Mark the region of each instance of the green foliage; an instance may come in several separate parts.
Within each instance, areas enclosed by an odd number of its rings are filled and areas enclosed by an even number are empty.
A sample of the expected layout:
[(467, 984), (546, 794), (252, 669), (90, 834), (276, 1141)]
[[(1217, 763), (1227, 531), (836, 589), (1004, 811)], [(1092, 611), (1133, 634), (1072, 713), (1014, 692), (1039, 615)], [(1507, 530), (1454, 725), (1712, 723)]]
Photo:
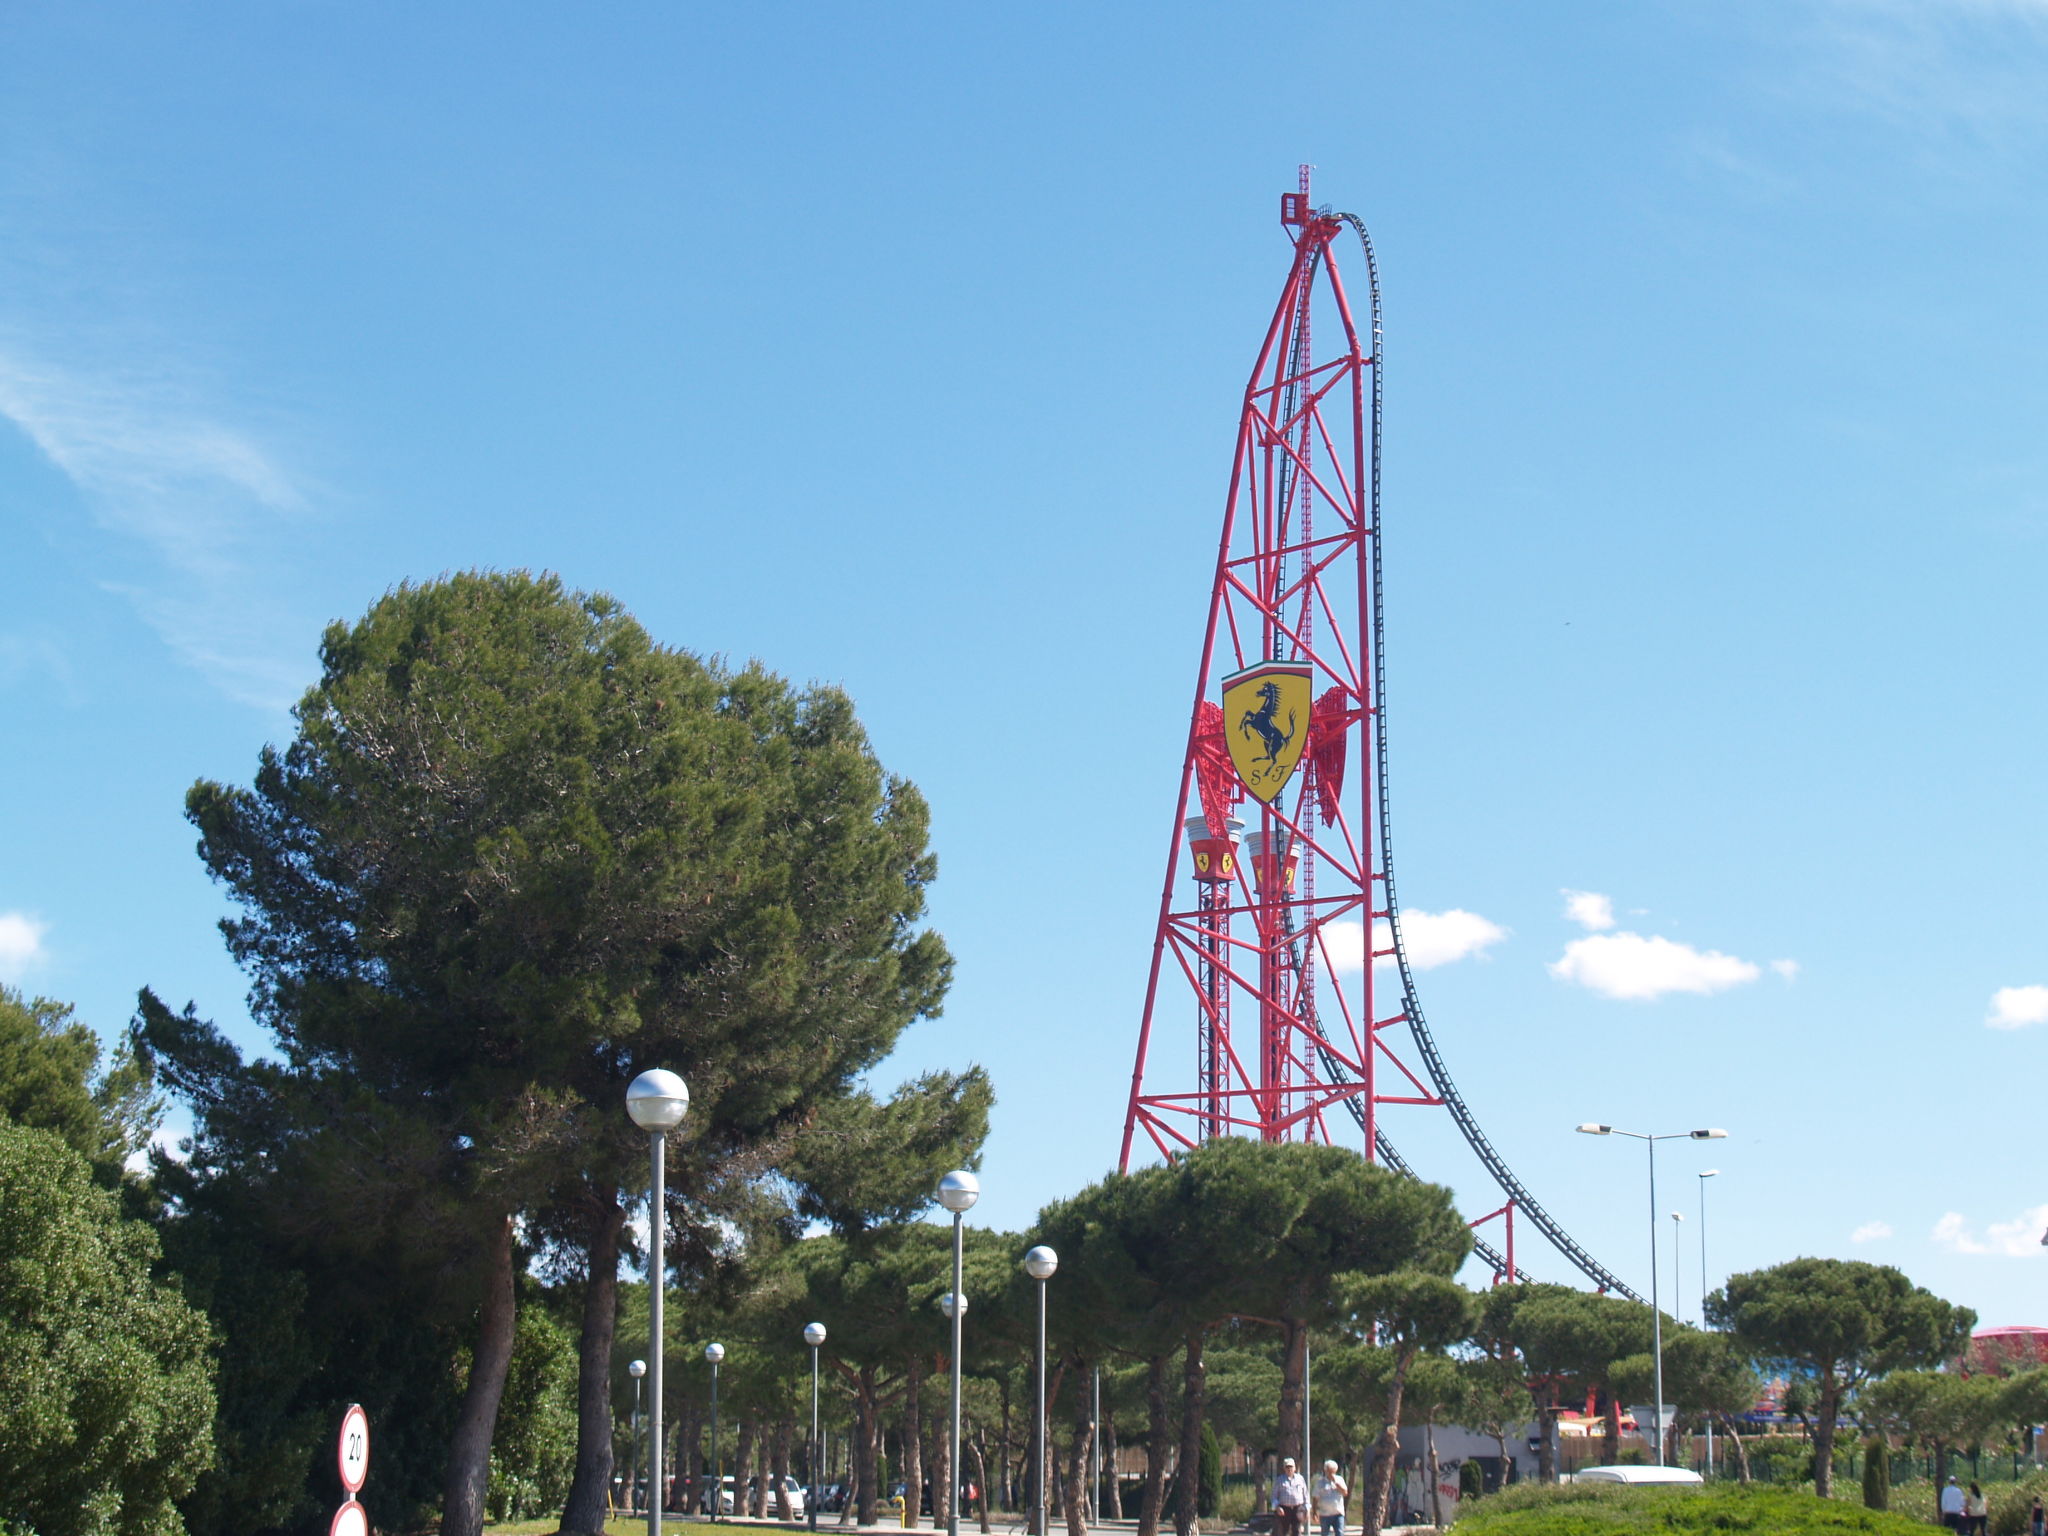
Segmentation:
[(560, 1506), (571, 1479), (576, 1437), (576, 1344), (568, 1329), (541, 1305), (528, 1303), (519, 1310), (514, 1346), (492, 1447), (487, 1507), (493, 1521), (517, 1520)]
[(1223, 1486), (1222, 1450), (1213, 1427), (1205, 1422), (1202, 1431), (1198, 1472), (1197, 1512), (1204, 1520), (1216, 1517), (1221, 1510)]
[(1545, 1485), (1526, 1483), (1500, 1492), (1461, 1516), (1457, 1528), (1461, 1536), (1622, 1536), (1626, 1533), (1656, 1533), (1660, 1536), (1682, 1536), (1686, 1533), (1752, 1533), (1756, 1536), (1808, 1536), (1812, 1533), (1856, 1532), (1874, 1536), (1921, 1536), (1926, 1528), (1898, 1515), (1867, 1510), (1858, 1505), (1822, 1499), (1801, 1490), (1739, 1485), (1632, 1487), (1608, 1484)]
[(212, 1458), (213, 1393), (206, 1319), (150, 1274), (159, 1249), (148, 1226), (121, 1216), (115, 1196), (95, 1186), (87, 1162), (51, 1132), (0, 1123), (0, 1367), (0, 1518), (43, 1536), (177, 1536), (185, 1529), (173, 1505)]
[(1866, 1508), (1881, 1511), (1888, 1509), (1890, 1500), (1889, 1448), (1884, 1441), (1873, 1439), (1866, 1445), (1862, 1486), (1862, 1497)]
[(1467, 1501), (1477, 1500), (1485, 1494), (1485, 1478), (1483, 1469), (1477, 1460), (1468, 1458), (1459, 1467), (1459, 1491), (1461, 1506)]
[(107, 1188), (119, 1184), (126, 1159), (145, 1146), (162, 1113), (148, 1069), (126, 1046), (117, 1049), (102, 1071), (100, 1044), (92, 1028), (74, 1019), (71, 1006), (40, 997), (26, 1001), (18, 991), (0, 984), (0, 1120), (50, 1131), (91, 1165), (95, 1178)]
[(960, 1073), (932, 1072), (900, 1088), (883, 1104), (864, 1090), (825, 1102), (815, 1112), (780, 1169), (797, 1188), (798, 1215), (823, 1222), (847, 1236), (881, 1224), (907, 1221), (931, 1205), (937, 1178), (950, 1168), (977, 1168), (995, 1094), (986, 1073), (978, 1067)]

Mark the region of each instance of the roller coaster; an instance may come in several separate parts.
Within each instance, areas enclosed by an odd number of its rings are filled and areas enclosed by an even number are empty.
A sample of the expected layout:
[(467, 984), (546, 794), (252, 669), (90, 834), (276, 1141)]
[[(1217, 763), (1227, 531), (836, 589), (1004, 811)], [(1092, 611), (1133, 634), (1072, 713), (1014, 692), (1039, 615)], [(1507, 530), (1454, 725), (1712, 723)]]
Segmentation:
[[(1354, 215), (1311, 206), (1308, 170), (1280, 205), (1293, 259), (1244, 393), (1118, 1162), (1128, 1169), (1141, 1131), (1154, 1151), (1168, 1158), (1219, 1135), (1332, 1142), (1347, 1117), (1361, 1134), (1363, 1156), (1414, 1177), (1380, 1121), (1388, 1105), (1445, 1109), (1505, 1200), (1475, 1225), (1501, 1220), (1506, 1240), (1499, 1248), (1475, 1234), (1475, 1251), (1499, 1279), (1528, 1278), (1515, 1259), (1516, 1222), (1533, 1228), (1598, 1289), (1640, 1300), (1563, 1229), (1511, 1171), (1459, 1093), (1419, 1004), (1393, 880), (1387, 750), (1381, 500), (1382, 325), (1377, 267), (1366, 226)], [(1192, 1088), (1147, 1086), (1156, 1026), (1191, 1003), (1196, 1047)], [(1347, 232), (1355, 236), (1366, 281), (1362, 313), (1340, 273), (1336, 256)], [(1395, 1049), (1403, 1025), (1421, 1071)]]

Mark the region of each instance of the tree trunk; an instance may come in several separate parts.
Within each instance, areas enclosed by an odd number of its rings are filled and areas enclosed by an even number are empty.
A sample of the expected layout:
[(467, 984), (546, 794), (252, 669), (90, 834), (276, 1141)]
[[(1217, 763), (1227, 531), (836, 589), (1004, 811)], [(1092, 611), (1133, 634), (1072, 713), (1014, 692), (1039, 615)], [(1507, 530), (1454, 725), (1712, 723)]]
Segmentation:
[(1620, 1405), (1617, 1394), (1610, 1387), (1607, 1391), (1607, 1404), (1604, 1416), (1608, 1440), (1607, 1448), (1609, 1463), (1619, 1464), (1620, 1460), (1619, 1438), (1621, 1431)]
[[(748, 1466), (755, 1447), (756, 1423), (750, 1418), (739, 1420), (736, 1446), (730, 1473), (734, 1482), (733, 1513), (736, 1517), (750, 1514), (750, 1501), (748, 1483)], [(723, 1502), (723, 1488), (714, 1490), (714, 1497), (721, 1507)]]
[(678, 1411), (676, 1425), (676, 1442), (672, 1458), (665, 1461), (664, 1477), (673, 1476), (679, 1502), (686, 1511), (699, 1508), (703, 1483), (700, 1470), (700, 1447), (703, 1419), (693, 1398), (685, 1398)]
[(452, 1441), (444, 1486), (443, 1536), (481, 1536), (488, 1482), (490, 1452), (497, 1414), (511, 1356), (516, 1318), (513, 1224), (510, 1214), (501, 1218), (490, 1242), (476, 1346)]
[(1192, 1328), (1187, 1336), (1183, 1375), (1183, 1407), (1177, 1468), (1175, 1511), (1177, 1536), (1195, 1536), (1199, 1529), (1197, 1508), (1201, 1433), (1206, 1404), (1204, 1348), (1206, 1325)]
[(614, 1188), (604, 1186), (592, 1192), (596, 1208), (588, 1244), (579, 1355), (577, 1448), (574, 1474), (560, 1521), (564, 1536), (602, 1533), (613, 1469), (612, 1358), (616, 1320), (616, 1294), (620, 1235), (626, 1215)]
[(950, 1422), (950, 1389), (934, 1413), (934, 1431), (930, 1455), (933, 1516), (934, 1531), (948, 1530), (954, 1490), (951, 1462)]
[(752, 1476), (748, 1479), (747, 1512), (757, 1519), (767, 1517), (770, 1492), (770, 1472), (774, 1426), (764, 1423), (758, 1425)]
[(1148, 1360), (1147, 1384), (1148, 1429), (1146, 1478), (1141, 1501), (1137, 1536), (1157, 1536), (1162, 1511), (1168, 1440), (1170, 1429), (1166, 1404), (1166, 1380), (1170, 1356), (1160, 1355)]
[(976, 1436), (968, 1442), (975, 1464), (975, 1481), (980, 1495), (976, 1501), (979, 1527), (984, 1536), (990, 1531), (989, 1497), (990, 1491), (986, 1467), (986, 1458), (980, 1436)]
[(1723, 1414), (1722, 1419), (1726, 1438), (1735, 1450), (1738, 1468), (1738, 1481), (1745, 1485), (1751, 1482), (1751, 1470), (1745, 1443), (1737, 1430), (1736, 1421), (1732, 1414)]
[(1440, 1464), (1434, 1438), (1434, 1415), (1425, 1420), (1425, 1437), (1426, 1461), (1433, 1526), (1441, 1531), (1444, 1525), (1441, 1499), (1440, 1478)]
[(1406, 1377), (1415, 1357), (1414, 1349), (1406, 1349), (1396, 1357), (1396, 1367), (1387, 1395), (1384, 1424), (1374, 1448), (1374, 1458), (1361, 1517), (1362, 1536), (1378, 1536), (1386, 1523), (1390, 1493), (1399, 1453), (1399, 1425)]
[(1815, 1455), (1815, 1487), (1817, 1496), (1824, 1499), (1831, 1496), (1832, 1468), (1832, 1452), (1840, 1409), (1841, 1392), (1833, 1369), (1823, 1371), (1820, 1386), (1817, 1420), (1813, 1428)]
[[(1001, 1407), (1001, 1434), (1000, 1459), (1003, 1482), (1001, 1501), (1005, 1510), (1014, 1510), (1016, 1506), (1015, 1486), (1012, 1478), (1013, 1446), (1012, 1406), (1008, 1378), (1004, 1377), (1001, 1383), (1000, 1401)], [(988, 1491), (984, 1484), (985, 1496)]]
[[(790, 1419), (784, 1418), (777, 1423), (771, 1467), (771, 1478), (774, 1490), (775, 1517), (782, 1522), (790, 1522), (795, 1518), (788, 1494), (787, 1484), (791, 1474), (791, 1455), (794, 1427)], [(811, 1483), (815, 1485), (819, 1482), (814, 1469), (807, 1467), (806, 1471)]]
[(1557, 1479), (1557, 1463), (1556, 1430), (1558, 1407), (1554, 1403), (1538, 1407), (1538, 1477), (1540, 1483), (1553, 1484)]
[(920, 1525), (924, 1472), (921, 1390), (923, 1372), (921, 1363), (913, 1357), (907, 1374), (899, 1433), (902, 1446), (902, 1480), (905, 1486), (904, 1527), (916, 1528)]
[(1308, 1327), (1300, 1318), (1282, 1317), (1279, 1321), (1282, 1342), (1281, 1355), (1283, 1374), (1278, 1409), (1277, 1445), (1280, 1456), (1295, 1458), (1307, 1475), (1309, 1471), (1303, 1458), (1304, 1388), (1307, 1367)]
[(878, 1433), (875, 1370), (874, 1366), (862, 1366), (857, 1373), (855, 1400), (855, 1431), (852, 1452), (854, 1490), (846, 1508), (856, 1510), (855, 1520), (858, 1525), (873, 1525), (878, 1517), (876, 1441)]
[(1069, 1451), (1064, 1493), (1065, 1514), (1069, 1536), (1087, 1536), (1089, 1520), (1085, 1482), (1088, 1458), (1093, 1441), (1092, 1407), (1087, 1374), (1083, 1369), (1077, 1373), (1072, 1442)]

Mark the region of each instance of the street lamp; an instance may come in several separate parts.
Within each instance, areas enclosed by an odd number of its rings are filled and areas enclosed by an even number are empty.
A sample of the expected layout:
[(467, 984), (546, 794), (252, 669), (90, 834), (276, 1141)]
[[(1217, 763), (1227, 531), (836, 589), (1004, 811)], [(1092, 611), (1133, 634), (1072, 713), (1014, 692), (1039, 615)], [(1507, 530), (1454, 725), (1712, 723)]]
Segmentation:
[(818, 1505), (821, 1489), (819, 1470), (819, 1351), (828, 1336), (826, 1326), (813, 1321), (803, 1329), (803, 1337), (812, 1354), (812, 1395), (811, 1436), (809, 1453), (810, 1493), (806, 1501), (808, 1526), (814, 1532), (817, 1528)]
[(1652, 1134), (1622, 1130), (1607, 1124), (1585, 1123), (1575, 1127), (1579, 1133), (1599, 1136), (1618, 1135), (1644, 1141), (1648, 1152), (1650, 1224), (1654, 1378), (1655, 1402), (1652, 1412), (1656, 1435), (1656, 1465), (1665, 1465), (1663, 1381), (1661, 1339), (1661, 1314), (1658, 1298), (1657, 1229), (1654, 1148), (1657, 1141), (1671, 1139), (1725, 1139), (1727, 1131), (1717, 1128), (1701, 1129), (1679, 1133)]
[[(951, 1372), (949, 1454), (951, 1494), (948, 1500), (947, 1536), (958, 1536), (961, 1438), (962, 1370), (962, 1323), (966, 1307), (963, 1274), (964, 1239), (963, 1230), (964, 1215), (977, 1201), (981, 1192), (977, 1176), (969, 1170), (953, 1170), (941, 1178), (936, 1199), (953, 1217), (953, 1267), (952, 1290), (943, 1303), (951, 1323)], [(914, 1501), (919, 1495), (913, 1488), (907, 1496)]]
[[(1701, 1262), (1701, 1324), (1704, 1329), (1708, 1321), (1705, 1314), (1705, 1302), (1708, 1291), (1708, 1264), (1706, 1238), (1706, 1206), (1705, 1202), (1706, 1180), (1718, 1175), (1718, 1168), (1698, 1172), (1700, 1211), (1699, 1241)], [(1708, 1416), (1706, 1420), (1706, 1459), (1708, 1476), (1713, 1476), (1715, 1460), (1712, 1418)]]
[(725, 1356), (725, 1350), (721, 1343), (713, 1342), (705, 1347), (703, 1354), (711, 1369), (710, 1390), (712, 1481), (709, 1514), (714, 1523), (722, 1516), (723, 1486), (721, 1452), (719, 1432), (719, 1407), (718, 1390), (719, 1366)]
[(663, 1306), (665, 1214), (665, 1149), (667, 1133), (682, 1124), (690, 1105), (687, 1084), (676, 1073), (658, 1068), (644, 1071), (634, 1078), (626, 1090), (626, 1109), (634, 1124), (650, 1134), (650, 1216), (648, 1393), (649, 1397), (648, 1502), (648, 1536), (661, 1536), (663, 1400)]
[(1045, 1468), (1047, 1456), (1047, 1283), (1058, 1268), (1058, 1254), (1050, 1246), (1039, 1245), (1031, 1248), (1024, 1257), (1023, 1266), (1028, 1275), (1038, 1282), (1038, 1321), (1034, 1410), (1034, 1438), (1032, 1536), (1045, 1536), (1047, 1499)]
[(1682, 1286), (1680, 1278), (1681, 1254), (1681, 1227), (1685, 1217), (1675, 1210), (1669, 1213), (1673, 1226), (1673, 1266), (1674, 1320), (1682, 1322)]
[(633, 1499), (640, 1452), (640, 1432), (642, 1424), (641, 1392), (642, 1380), (647, 1370), (646, 1361), (637, 1359), (629, 1363), (628, 1370), (635, 1387), (635, 1404), (633, 1412), (632, 1454), (628, 1480), (628, 1503), (630, 1508)]

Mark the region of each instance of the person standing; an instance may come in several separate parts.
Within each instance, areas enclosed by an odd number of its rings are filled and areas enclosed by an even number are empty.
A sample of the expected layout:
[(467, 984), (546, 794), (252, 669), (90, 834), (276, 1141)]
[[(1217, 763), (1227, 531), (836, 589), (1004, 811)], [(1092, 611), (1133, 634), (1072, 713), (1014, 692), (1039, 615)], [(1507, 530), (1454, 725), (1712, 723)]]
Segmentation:
[(1273, 1536), (1306, 1536), (1303, 1529), (1305, 1511), (1308, 1500), (1308, 1489), (1294, 1459), (1283, 1458), (1280, 1476), (1274, 1485), (1272, 1503), (1274, 1515)]
[(1348, 1485), (1339, 1472), (1338, 1463), (1334, 1460), (1327, 1460), (1315, 1485), (1314, 1496), (1315, 1507), (1319, 1522), (1319, 1536), (1344, 1536), (1345, 1516), (1349, 1492)]
[(1950, 1476), (1940, 1496), (1939, 1507), (1943, 1526), (1955, 1530), (1962, 1530), (1964, 1517), (1964, 1495), (1955, 1477)]
[(1988, 1536), (1988, 1513), (1987, 1502), (1979, 1484), (1973, 1481), (1970, 1485), (1964, 1504), (1965, 1529), (1973, 1536)]
[(2042, 1498), (2037, 1495), (2032, 1502), (2029, 1521), (2029, 1536), (2048, 1536), (2048, 1510), (2044, 1510)]

